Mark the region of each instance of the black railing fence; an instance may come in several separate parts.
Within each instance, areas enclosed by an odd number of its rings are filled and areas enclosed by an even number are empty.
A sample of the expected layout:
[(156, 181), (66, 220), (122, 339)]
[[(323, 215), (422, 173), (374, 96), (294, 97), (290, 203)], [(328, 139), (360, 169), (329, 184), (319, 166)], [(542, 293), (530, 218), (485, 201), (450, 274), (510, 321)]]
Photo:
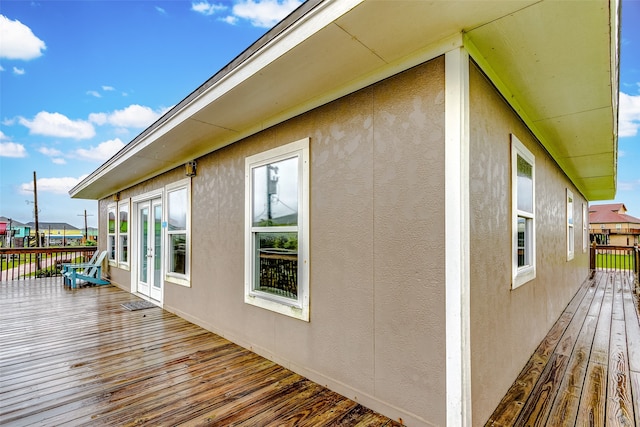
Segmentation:
[(58, 247), (36, 248), (0, 248), (0, 281), (21, 280), (37, 277), (47, 277), (59, 275), (63, 264), (68, 263), (81, 263), (89, 261), (97, 249), (96, 247), (86, 247)]
[(640, 248), (637, 246), (618, 246), (600, 245), (592, 244), (590, 252), (590, 266), (591, 270), (615, 271), (619, 271), (634, 275), (637, 283), (640, 273)]
[(261, 251), (259, 258), (259, 283), (258, 290), (276, 295), (297, 299), (297, 284), (298, 260), (297, 253), (293, 254), (277, 252), (273, 249), (269, 250)]

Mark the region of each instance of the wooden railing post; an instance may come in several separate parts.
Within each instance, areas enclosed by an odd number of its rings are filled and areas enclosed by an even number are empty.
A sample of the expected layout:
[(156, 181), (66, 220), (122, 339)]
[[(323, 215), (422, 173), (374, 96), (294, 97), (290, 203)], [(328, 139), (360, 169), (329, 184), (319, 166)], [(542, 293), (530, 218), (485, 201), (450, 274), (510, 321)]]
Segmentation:
[(595, 271), (596, 267), (596, 242), (592, 242), (590, 249), (590, 269), (591, 271)]
[(634, 270), (636, 274), (636, 288), (640, 287), (640, 248), (636, 243), (634, 246), (633, 244), (634, 261), (635, 267), (634, 265)]

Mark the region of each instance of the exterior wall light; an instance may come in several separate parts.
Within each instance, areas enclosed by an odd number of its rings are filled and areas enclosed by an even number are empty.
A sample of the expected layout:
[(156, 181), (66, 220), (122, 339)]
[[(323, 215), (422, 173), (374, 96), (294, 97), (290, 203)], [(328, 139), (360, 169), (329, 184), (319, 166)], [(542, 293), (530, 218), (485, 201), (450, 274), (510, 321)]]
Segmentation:
[(195, 160), (193, 161), (187, 162), (185, 165), (185, 175), (189, 177), (197, 176), (196, 175), (196, 168), (197, 164)]

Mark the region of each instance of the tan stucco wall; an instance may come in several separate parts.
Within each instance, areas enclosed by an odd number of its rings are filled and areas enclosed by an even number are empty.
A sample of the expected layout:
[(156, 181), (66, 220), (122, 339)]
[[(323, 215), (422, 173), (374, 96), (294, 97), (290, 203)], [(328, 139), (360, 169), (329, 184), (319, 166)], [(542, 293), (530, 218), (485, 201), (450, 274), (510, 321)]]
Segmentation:
[[(557, 319), (588, 273), (588, 253), (583, 253), (582, 207), (585, 200), (483, 75), (472, 64), (470, 72), (470, 141), (471, 281), (471, 341), (473, 425), (483, 425), (491, 414), (535, 349)], [(536, 248), (537, 278), (511, 291), (511, 231), (510, 136), (512, 132), (535, 155), (536, 191)], [(567, 262), (566, 248), (566, 187), (574, 193), (575, 258)]]
[[(411, 425), (446, 424), (445, 377), (444, 216), (444, 57), (436, 59), (198, 159), (198, 174), (192, 180), (192, 284), (190, 288), (165, 282), (164, 307), (201, 325), (394, 418), (401, 417)], [(305, 138), (310, 137), (310, 318), (309, 324), (244, 303), (244, 157)], [(177, 171), (121, 193), (121, 198), (137, 195), (182, 178)], [(112, 270), (112, 275), (126, 288), (126, 275)], [(101, 215), (106, 215), (107, 198), (101, 202)]]

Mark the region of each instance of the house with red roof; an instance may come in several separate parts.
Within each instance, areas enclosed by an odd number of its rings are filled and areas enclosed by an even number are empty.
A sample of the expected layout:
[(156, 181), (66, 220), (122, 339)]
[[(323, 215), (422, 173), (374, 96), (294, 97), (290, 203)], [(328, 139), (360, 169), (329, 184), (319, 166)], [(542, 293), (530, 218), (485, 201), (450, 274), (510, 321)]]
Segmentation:
[(613, 204), (591, 205), (589, 208), (589, 228), (590, 240), (600, 245), (623, 246), (632, 246), (640, 244), (640, 219), (627, 214), (627, 207), (622, 203), (615, 203)]

